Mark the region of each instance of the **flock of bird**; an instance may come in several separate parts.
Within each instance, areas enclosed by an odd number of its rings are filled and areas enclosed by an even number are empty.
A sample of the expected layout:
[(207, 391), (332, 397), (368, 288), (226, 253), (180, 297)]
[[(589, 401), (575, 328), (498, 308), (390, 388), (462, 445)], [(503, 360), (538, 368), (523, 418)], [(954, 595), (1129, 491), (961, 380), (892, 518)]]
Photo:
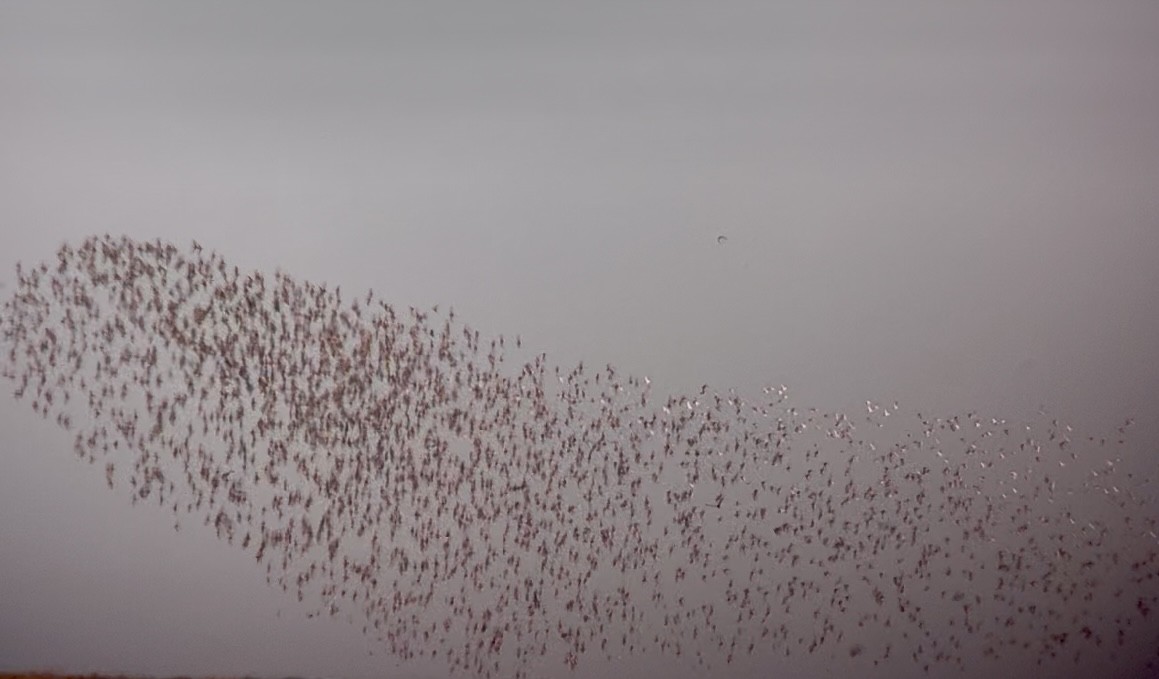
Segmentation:
[(35, 411), (73, 433), (77, 456), (104, 469), (108, 485), (170, 510), (176, 523), (193, 516), (256, 558), (270, 581), (308, 604), (312, 615), (353, 615), (395, 658), (429, 658), (468, 675), (521, 677), (630, 654), (661, 654), (719, 674), (746, 658), (825, 656), (868, 665), (902, 662), (938, 675), (983, 656), (1000, 660), (1012, 654), (1070, 666), (1118, 652), (1138, 634), (1154, 635), (1159, 604), (1159, 524), (1147, 482), (1120, 471), (1115, 457), (1127, 423), (1107, 439), (1081, 436), (1045, 414), (1037, 427), (969, 413), (939, 417), (869, 402), (855, 415), (794, 407), (781, 386), (749, 398), (704, 387), (688, 395), (656, 396), (649, 382), (608, 365), (561, 368), (508, 337), (484, 337), (447, 310), (398, 309), (371, 293), (345, 298), (340, 289), (241, 270), (206, 249), (104, 236), (60, 248), (54, 261), (18, 270), (16, 290), (3, 308), (4, 375)]

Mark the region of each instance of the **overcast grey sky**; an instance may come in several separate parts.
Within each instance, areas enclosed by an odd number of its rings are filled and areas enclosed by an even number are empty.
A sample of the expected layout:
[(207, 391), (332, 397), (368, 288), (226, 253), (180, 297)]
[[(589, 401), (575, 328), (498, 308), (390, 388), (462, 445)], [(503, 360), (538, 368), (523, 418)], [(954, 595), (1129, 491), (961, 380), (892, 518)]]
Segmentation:
[[(947, 413), (973, 408), (1018, 419), (1041, 405), (1080, 426), (1098, 429), (1133, 414), (1139, 420), (1130, 465), (1154, 469), (1159, 387), (1159, 6), (1152, 2), (926, 2), (694, 3), (660, 3), (2, 3), (0, 12), (0, 282), (11, 292), (17, 263), (49, 260), (60, 243), (105, 233), (205, 244), (238, 265), (375, 293), (401, 306), (447, 305), (483, 332), (511, 334), (565, 366), (580, 359), (650, 376), (660, 393), (786, 383), (799, 402), (834, 409), (880, 399)], [(346, 621), (302, 621), (302, 606), (266, 584), (252, 558), (194, 527), (175, 534), (163, 510), (133, 508), (72, 454), (70, 435), (37, 418), (5, 388), (0, 404), (0, 667), (162, 674), (288, 674), (359, 678), (395, 668)]]

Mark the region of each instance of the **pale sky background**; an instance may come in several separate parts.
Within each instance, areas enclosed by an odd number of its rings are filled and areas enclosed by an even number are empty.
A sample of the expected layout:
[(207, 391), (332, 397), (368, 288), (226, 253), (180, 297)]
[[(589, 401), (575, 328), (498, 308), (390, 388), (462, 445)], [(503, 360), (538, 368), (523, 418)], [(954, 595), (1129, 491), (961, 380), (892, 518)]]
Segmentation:
[[(658, 393), (785, 383), (800, 404), (852, 409), (872, 398), (949, 414), (972, 408), (1017, 419), (1042, 406), (1081, 427), (1098, 430), (1133, 415), (1139, 419), (1129, 465), (1154, 471), (1159, 422), (1159, 4), (1149, 2), (676, 2), (473, 3), (2, 3), (0, 14), (0, 295), (12, 292), (16, 263), (51, 259), (60, 243), (106, 233), (204, 244), (238, 265), (375, 293), (401, 307), (444, 304), (485, 333), (517, 334), (556, 363), (609, 363), (652, 379)], [(164, 509), (133, 506), (72, 453), (70, 435), (36, 417), (4, 387), (0, 398), (0, 670), (26, 668), (125, 673), (298, 675), (358, 679), (396, 671), (351, 624), (303, 619), (305, 607), (267, 584), (253, 558), (192, 525), (175, 534)], [(443, 676), (408, 666), (398, 676)]]

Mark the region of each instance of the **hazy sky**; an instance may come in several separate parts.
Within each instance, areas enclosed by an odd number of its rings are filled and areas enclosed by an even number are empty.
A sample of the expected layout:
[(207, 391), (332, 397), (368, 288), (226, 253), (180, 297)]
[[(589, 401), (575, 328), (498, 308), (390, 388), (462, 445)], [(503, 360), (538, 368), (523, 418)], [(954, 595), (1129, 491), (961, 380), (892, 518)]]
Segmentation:
[[(1084, 427), (1104, 427), (1131, 414), (1139, 418), (1134, 464), (1146, 469), (1159, 433), (1159, 62), (1159, 5), (1153, 2), (929, 2), (698, 3), (680, 2), (467, 3), (0, 3), (0, 279), (5, 297), (15, 283), (15, 263), (50, 259), (60, 243), (104, 233), (202, 243), (238, 265), (376, 293), (401, 306), (447, 305), (483, 332), (516, 335), (558, 363), (609, 363), (652, 379), (659, 392), (786, 383), (799, 402), (843, 409), (877, 398), (948, 413), (973, 408), (1017, 418), (1041, 406)], [(35, 416), (4, 387), (0, 409), (0, 667), (163, 674), (288, 674), (359, 678), (394, 668), (345, 621), (305, 621), (298, 602), (267, 585), (252, 556), (219, 543), (208, 529), (174, 531), (163, 510), (133, 507), (71, 453), (71, 436)]]

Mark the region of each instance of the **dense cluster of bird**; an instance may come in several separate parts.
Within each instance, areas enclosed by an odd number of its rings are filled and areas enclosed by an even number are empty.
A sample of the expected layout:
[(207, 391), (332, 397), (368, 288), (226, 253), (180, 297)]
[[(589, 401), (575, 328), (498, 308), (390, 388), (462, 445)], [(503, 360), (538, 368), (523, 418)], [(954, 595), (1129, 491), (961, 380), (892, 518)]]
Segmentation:
[(524, 350), (520, 338), (484, 337), (447, 310), (400, 310), (368, 293), (345, 300), (340, 289), (296, 281), (283, 273), (244, 272), (195, 243), (190, 248), (104, 236), (61, 247), (54, 262), (18, 269), (15, 293), (3, 308), (4, 374), (35, 411), (74, 433), (77, 455), (103, 467), (110, 488), (126, 487), (134, 503), (153, 499), (180, 520), (195, 515), (228, 541), (252, 552), (272, 582), (310, 604), (314, 615), (353, 614), (398, 658), (431, 658), (475, 676), (525, 676), (602, 657), (655, 653), (717, 670), (742, 659), (823, 655), (869, 664), (906, 662), (938, 674), (981, 657), (1031, 656), (1040, 662), (1082, 663), (1085, 655), (1112, 655), (1137, 633), (1153, 634), (1159, 599), (1159, 525), (1145, 481), (1120, 472), (1114, 455), (1126, 424), (1108, 440), (1080, 436), (1046, 414), (1037, 428), (971, 413), (942, 417), (869, 402), (856, 416), (794, 407), (781, 386), (750, 399), (705, 387), (687, 395), (656, 397), (648, 379), (582, 363), (566, 370)]

